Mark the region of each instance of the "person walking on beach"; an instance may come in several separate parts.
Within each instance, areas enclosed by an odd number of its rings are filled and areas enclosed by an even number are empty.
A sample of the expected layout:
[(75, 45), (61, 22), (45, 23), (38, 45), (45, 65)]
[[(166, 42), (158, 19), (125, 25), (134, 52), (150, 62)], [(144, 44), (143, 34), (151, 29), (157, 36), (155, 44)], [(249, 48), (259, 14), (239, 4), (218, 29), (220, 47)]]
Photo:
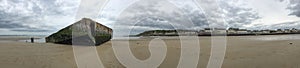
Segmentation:
[(35, 38), (31, 37), (31, 43), (34, 43), (34, 39)]

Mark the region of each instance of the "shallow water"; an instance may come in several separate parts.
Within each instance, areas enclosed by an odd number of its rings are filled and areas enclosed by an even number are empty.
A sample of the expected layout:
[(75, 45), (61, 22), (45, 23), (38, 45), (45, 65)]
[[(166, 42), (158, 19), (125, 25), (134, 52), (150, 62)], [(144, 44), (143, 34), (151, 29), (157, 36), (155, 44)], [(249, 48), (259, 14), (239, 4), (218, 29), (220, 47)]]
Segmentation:
[[(45, 41), (46, 43), (45, 38), (42, 38), (38, 39), (34, 39), (34, 42), (37, 43), (45, 43)], [(28, 39), (26, 40), (17, 40), (20, 42), (30, 42), (32, 40)]]
[(300, 34), (290, 34), (288, 35), (268, 35), (254, 36), (239, 36), (239, 38), (243, 39), (258, 40), (266, 41), (281, 40), (300, 40)]
[[(228, 36), (228, 38), (231, 37), (242, 39), (257, 40), (267, 41), (282, 40), (300, 40), (300, 34), (291, 34), (287, 35), (268, 35), (252, 36)], [(30, 39), (31, 37), (38, 38), (38, 39), (33, 40), (37, 43), (43, 43), (47, 42), (45, 40), (45, 36), (0, 36), (0, 40), (2, 37), (2, 39), (4, 38), (8, 39), (6, 38), (11, 39), (20, 39), (16, 41), (18, 42), (30, 42)], [(136, 39), (151, 38), (156, 38), (158, 37), (113, 37), (112, 40), (123, 40)], [(162, 36), (158, 38), (170, 39), (178, 38), (178, 37)], [(5, 41), (14, 41), (16, 40), (2, 40), (2, 42)], [(206, 36), (204, 37), (208, 37), (210, 36)], [(199, 38), (201, 38), (200, 36)]]
[(15, 41), (20, 42), (30, 42), (30, 38), (33, 38), (31, 37), (36, 38), (33, 40), (37, 43), (45, 43), (45, 37), (47, 36), (34, 36), (20, 35), (15, 35), (17, 36), (13, 35), (9, 35), (5, 36), (0, 36), (1, 43), (2, 42), (17, 42)]

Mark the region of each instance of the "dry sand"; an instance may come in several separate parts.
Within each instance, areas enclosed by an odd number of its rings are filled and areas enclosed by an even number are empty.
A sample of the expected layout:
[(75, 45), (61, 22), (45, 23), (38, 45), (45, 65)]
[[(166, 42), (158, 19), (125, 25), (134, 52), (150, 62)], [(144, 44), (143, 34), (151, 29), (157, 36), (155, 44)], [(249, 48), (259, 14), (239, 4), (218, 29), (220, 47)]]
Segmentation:
[[(300, 50), (300, 40), (277, 40), (269, 41), (255, 40), (245, 39), (242, 37), (227, 37), (227, 49), (225, 59), (222, 68), (299, 68), (300, 66)], [(76, 63), (74, 59), (73, 50), (72, 46), (68, 45), (64, 45), (48, 43), (33, 43), (11, 42), (0, 42), (0, 68), (77, 68)], [(180, 50), (180, 41), (174, 38), (172, 39), (164, 39), (164, 41), (167, 45), (168, 49), (167, 50), (167, 54), (166, 58), (161, 65), (160, 68), (175, 68), (179, 62)], [(105, 67), (110, 68), (124, 68), (124, 66), (118, 62), (115, 56), (111, 45), (111, 41), (103, 44), (97, 47), (98, 53), (101, 60)], [(130, 40), (130, 46), (133, 53), (137, 58), (143, 60), (147, 59), (150, 55), (148, 48), (148, 44), (151, 39), (136, 39), (134, 40)], [(201, 50), (199, 63), (197, 68), (206, 68), (207, 63), (210, 55), (210, 49), (211, 45), (209, 37), (199, 37)], [(111, 40), (116, 42), (116, 43), (120, 42), (124, 42), (124, 40)], [(288, 44), (293, 41), (292, 45)]]

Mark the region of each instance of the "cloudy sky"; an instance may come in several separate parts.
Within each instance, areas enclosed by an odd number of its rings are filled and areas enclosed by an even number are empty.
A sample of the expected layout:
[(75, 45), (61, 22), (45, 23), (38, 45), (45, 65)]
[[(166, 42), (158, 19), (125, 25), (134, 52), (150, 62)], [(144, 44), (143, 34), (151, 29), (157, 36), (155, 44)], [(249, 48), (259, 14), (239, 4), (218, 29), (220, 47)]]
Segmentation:
[[(200, 9), (199, 6), (195, 0), (110, 0), (106, 2), (102, 12), (92, 19), (110, 27), (113, 28), (115, 36), (120, 36), (128, 34), (129, 31), (132, 35), (146, 30), (163, 29), (182, 29), (197, 30), (209, 27), (210, 23), (207, 18), (205, 13), (200, 5)], [(65, 27), (79, 20), (75, 19), (80, 5), (82, 1), (78, 0), (0, 0), (0, 35), (48, 35), (53, 33), (64, 27)], [(217, 0), (220, 9), (222, 9), (222, 15), (226, 24), (226, 27), (235, 27), (251, 29), (266, 29), (289, 28), (300, 28), (300, 0)], [(94, 9), (99, 7), (87, 7), (90, 9)]]

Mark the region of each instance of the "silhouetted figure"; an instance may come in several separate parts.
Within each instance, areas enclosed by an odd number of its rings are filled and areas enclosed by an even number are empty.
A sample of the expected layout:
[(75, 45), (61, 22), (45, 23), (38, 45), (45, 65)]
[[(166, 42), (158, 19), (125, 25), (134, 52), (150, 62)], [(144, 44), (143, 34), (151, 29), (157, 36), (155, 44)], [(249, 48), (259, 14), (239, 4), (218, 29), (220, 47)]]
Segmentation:
[(35, 38), (31, 37), (31, 43), (34, 43), (34, 39)]

